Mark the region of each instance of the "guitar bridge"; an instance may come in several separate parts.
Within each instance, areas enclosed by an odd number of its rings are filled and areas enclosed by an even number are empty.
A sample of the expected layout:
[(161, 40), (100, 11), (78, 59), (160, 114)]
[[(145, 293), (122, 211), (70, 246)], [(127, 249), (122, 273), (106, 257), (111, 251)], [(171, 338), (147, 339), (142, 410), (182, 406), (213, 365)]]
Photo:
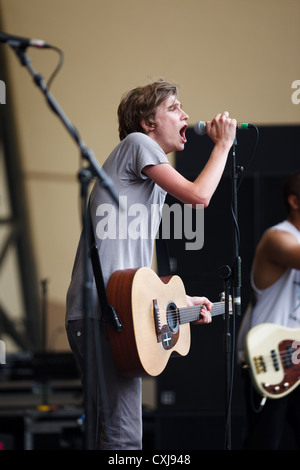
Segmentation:
[(161, 342), (162, 328), (160, 315), (157, 299), (153, 299), (153, 310), (155, 326), (155, 329), (157, 337), (157, 342)]
[(266, 372), (266, 365), (263, 356), (260, 355), (253, 358), (257, 374), (264, 373)]

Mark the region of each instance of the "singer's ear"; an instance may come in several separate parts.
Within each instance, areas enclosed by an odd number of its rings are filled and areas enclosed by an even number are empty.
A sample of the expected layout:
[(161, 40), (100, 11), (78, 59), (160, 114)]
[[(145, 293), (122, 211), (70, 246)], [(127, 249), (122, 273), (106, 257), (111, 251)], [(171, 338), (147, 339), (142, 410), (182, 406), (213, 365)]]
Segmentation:
[(300, 204), (299, 197), (296, 195), (291, 194), (291, 195), (288, 196), (288, 202), (292, 210), (299, 210)]
[(147, 123), (146, 123), (145, 119), (142, 119), (140, 123), (142, 128), (143, 128), (144, 132), (147, 134), (155, 129), (155, 126), (153, 125), (154, 124), (150, 125)]

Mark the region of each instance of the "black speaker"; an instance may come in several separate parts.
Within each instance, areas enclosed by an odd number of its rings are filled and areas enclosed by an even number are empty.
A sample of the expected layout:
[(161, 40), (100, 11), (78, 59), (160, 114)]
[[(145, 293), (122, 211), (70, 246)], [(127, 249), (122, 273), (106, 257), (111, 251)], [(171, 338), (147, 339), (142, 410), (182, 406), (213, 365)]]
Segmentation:
[[(271, 127), (259, 127), (259, 140), (254, 157), (249, 164), (256, 141), (256, 132), (252, 130), (238, 132), (238, 140), (236, 148), (236, 159), (239, 166), (247, 169), (238, 190), (238, 212), (239, 246), (242, 263), (242, 315), (245, 310), (249, 299), (249, 278), (254, 251), (263, 230), (285, 218), (285, 211), (281, 194), (282, 183), (289, 174), (298, 171), (300, 148), (300, 126), (285, 126)], [(157, 407), (162, 412), (200, 412), (221, 413), (225, 405), (225, 363), (223, 342), (224, 330), (224, 318), (215, 316), (211, 325), (191, 326), (192, 336), (190, 352), (187, 357), (171, 359), (165, 370), (157, 379)], [(186, 239), (168, 239), (170, 257), (174, 271), (183, 279), (188, 295), (204, 295), (214, 302), (219, 301), (219, 294), (223, 289), (223, 281), (219, 273), (219, 267), (232, 264), (234, 255), (233, 246), (232, 191), (232, 160), (230, 155), (224, 174), (209, 206), (204, 212), (204, 246), (199, 250), (186, 250)], [(176, 167), (183, 175), (192, 180), (196, 178), (204, 165), (212, 148), (212, 144), (207, 136), (200, 137), (195, 135), (191, 128), (187, 132), (188, 143), (185, 151), (176, 155)], [(243, 408), (243, 386), (237, 366), (234, 383), (233, 410), (239, 414)], [(169, 206), (175, 203), (174, 199), (168, 196), (166, 202)], [(236, 318), (236, 332), (241, 320), (242, 316)]]
[[(223, 415), (219, 413), (179, 412), (173, 412), (169, 413), (165, 412), (158, 415), (156, 420), (155, 447), (156, 450), (179, 450), (184, 451), (203, 450), (208, 451), (225, 449), (225, 431), (226, 423)], [(232, 416), (231, 450), (237, 450), (241, 448), (243, 439), (244, 421), (242, 416), (238, 415)]]

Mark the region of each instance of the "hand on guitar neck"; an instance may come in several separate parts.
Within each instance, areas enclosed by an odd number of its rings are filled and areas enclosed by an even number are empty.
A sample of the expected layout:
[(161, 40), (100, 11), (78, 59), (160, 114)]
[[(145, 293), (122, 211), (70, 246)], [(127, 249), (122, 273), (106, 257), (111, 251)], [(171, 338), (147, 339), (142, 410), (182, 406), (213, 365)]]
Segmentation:
[(212, 318), (210, 312), (211, 308), (213, 307), (213, 303), (209, 301), (206, 297), (192, 296), (192, 297), (187, 295), (187, 306), (190, 307), (201, 305), (203, 305), (203, 307), (200, 313), (201, 317), (197, 320), (192, 323), (197, 324), (207, 324), (212, 322)]

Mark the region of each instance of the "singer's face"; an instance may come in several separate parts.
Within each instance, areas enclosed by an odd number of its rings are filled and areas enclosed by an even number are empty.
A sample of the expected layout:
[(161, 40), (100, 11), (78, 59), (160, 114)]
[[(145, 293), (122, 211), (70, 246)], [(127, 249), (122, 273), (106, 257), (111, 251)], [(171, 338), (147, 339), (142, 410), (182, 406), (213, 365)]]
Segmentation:
[(155, 118), (156, 127), (151, 129), (148, 134), (149, 136), (159, 144), (166, 154), (175, 151), (180, 151), (184, 149), (184, 146), (187, 141), (185, 134), (187, 127), (187, 121), (189, 116), (183, 111), (181, 104), (174, 96), (171, 96), (158, 107)]

